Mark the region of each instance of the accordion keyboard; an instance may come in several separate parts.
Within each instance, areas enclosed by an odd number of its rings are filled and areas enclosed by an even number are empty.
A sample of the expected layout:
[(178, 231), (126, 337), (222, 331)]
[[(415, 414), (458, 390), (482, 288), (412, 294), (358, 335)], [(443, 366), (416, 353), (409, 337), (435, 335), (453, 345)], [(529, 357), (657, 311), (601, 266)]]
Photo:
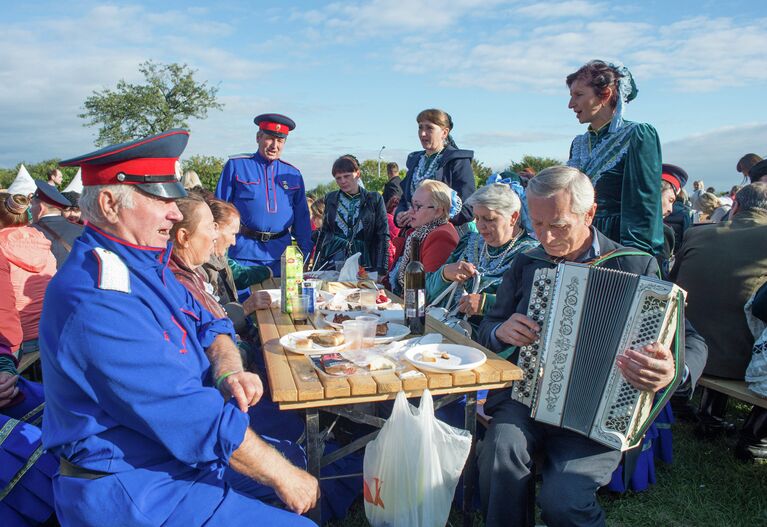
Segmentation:
[(541, 339), (545, 332), (549, 317), (547, 316), (553, 302), (552, 294), (554, 290), (553, 279), (556, 269), (542, 269), (536, 270), (527, 316), (539, 325), (541, 331), (537, 339), (529, 345), (520, 347), (517, 364), (523, 371), (523, 379), (515, 382), (512, 391), (512, 399), (520, 402), (532, 408), (536, 397), (538, 381), (540, 374), (541, 355), (543, 350), (541, 348)]

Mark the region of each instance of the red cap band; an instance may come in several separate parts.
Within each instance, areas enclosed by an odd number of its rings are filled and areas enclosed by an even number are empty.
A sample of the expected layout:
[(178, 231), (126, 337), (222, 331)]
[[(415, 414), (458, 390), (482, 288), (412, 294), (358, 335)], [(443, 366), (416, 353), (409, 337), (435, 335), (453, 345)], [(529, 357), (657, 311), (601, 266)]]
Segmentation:
[(673, 188), (675, 192), (679, 192), (681, 188), (680, 183), (678, 179), (672, 175), (668, 173), (662, 173), (662, 180), (668, 182)]
[(175, 165), (177, 158), (139, 158), (116, 163), (99, 165), (85, 164), (81, 166), (82, 172), (82, 181), (84, 186), (116, 184), (138, 184), (142, 182), (120, 181), (117, 176), (121, 173), (134, 176), (168, 176), (169, 181), (175, 180), (176, 176)]
[(259, 123), (259, 129), (272, 132), (280, 133), (288, 136), (289, 131), (290, 131), (288, 126), (284, 124), (273, 122), (263, 121)]

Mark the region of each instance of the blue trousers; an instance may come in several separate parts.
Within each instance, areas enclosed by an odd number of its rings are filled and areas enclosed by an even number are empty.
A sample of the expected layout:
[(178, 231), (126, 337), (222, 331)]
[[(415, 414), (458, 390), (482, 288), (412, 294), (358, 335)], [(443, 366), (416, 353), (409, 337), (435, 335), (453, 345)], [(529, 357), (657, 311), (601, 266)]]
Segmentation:
[(529, 408), (508, 398), (494, 407), (491, 422), (484, 439), (478, 446), (479, 487), (483, 513), (487, 527), (525, 525), (528, 505), (528, 485), (534, 485), (531, 467), (536, 456), (543, 455), (543, 464), (536, 469), (542, 474), (543, 484), (538, 500), (544, 522), (550, 527), (571, 526), (605, 526), (605, 516), (596, 499), (596, 491), (609, 481), (621, 458), (621, 452), (606, 447), (576, 433), (537, 422), (529, 417)]
[(25, 527), (42, 523), (53, 514), (54, 508), (52, 485), (52, 479), (58, 468), (58, 462), (55, 457), (42, 451), (40, 423), (43, 415), (43, 391), (41, 385), (19, 377), (17, 385), (24, 398), (18, 404), (0, 409), (0, 491), (8, 490), (7, 494), (0, 502), (0, 523), (5, 527)]

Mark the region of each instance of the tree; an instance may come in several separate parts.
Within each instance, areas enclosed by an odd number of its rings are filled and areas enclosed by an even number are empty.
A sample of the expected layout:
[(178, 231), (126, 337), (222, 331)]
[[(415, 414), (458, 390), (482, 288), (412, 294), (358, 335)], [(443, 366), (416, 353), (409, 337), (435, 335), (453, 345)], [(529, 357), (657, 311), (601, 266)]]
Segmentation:
[(482, 162), (472, 157), (471, 164), (472, 170), (474, 175), (475, 183), (475, 187), (479, 188), (480, 186), (484, 185), (487, 179), (492, 173), (492, 168), (485, 166)]
[(507, 170), (517, 173), (527, 168), (533, 169), (536, 174), (546, 168), (553, 166), (564, 165), (562, 161), (552, 158), (541, 157), (529, 155), (525, 155), (519, 162), (512, 161)]
[(198, 175), (204, 188), (211, 191), (214, 191), (222, 172), (225, 163), (224, 159), (213, 156), (195, 155), (187, 159), (182, 161), (182, 170), (185, 172), (191, 170), (195, 171)]
[(114, 88), (95, 92), (85, 100), (83, 113), (78, 116), (88, 121), (84, 126), (99, 126), (99, 134), (94, 144), (101, 146), (137, 139), (177, 127), (188, 128), (188, 118), (206, 119), (209, 109), (221, 110), (224, 106), (215, 99), (219, 88), (208, 86), (207, 81), (199, 83), (193, 78), (196, 71), (191, 69), (185, 64), (162, 64), (146, 61), (139, 66), (139, 70), (144, 76), (146, 84), (132, 84), (121, 79)]
[(334, 191), (339, 189), (335, 183), (322, 183), (307, 192), (307, 194), (311, 194), (316, 198), (324, 198), (327, 193)]
[(364, 184), (366, 190), (371, 191), (382, 192), (385, 185), (388, 180), (386, 169), (387, 161), (383, 160), (380, 161), (380, 178), (379, 175), (379, 160), (364, 160), (360, 166), (361, 178)]

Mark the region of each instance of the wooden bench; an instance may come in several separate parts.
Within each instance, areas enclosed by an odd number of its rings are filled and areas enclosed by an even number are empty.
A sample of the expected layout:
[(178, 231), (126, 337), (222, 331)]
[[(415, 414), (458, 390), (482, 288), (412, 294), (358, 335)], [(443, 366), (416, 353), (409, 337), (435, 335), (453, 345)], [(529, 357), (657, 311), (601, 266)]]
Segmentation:
[(18, 373), (20, 374), (33, 365), (39, 360), (40, 352), (33, 352), (24, 354), (19, 362), (19, 365), (17, 369)]
[(745, 382), (741, 380), (725, 379), (707, 376), (703, 376), (698, 380), (698, 385), (703, 386), (709, 389), (728, 395), (744, 402), (758, 406), (763, 408), (767, 408), (767, 399), (759, 396), (747, 389)]

